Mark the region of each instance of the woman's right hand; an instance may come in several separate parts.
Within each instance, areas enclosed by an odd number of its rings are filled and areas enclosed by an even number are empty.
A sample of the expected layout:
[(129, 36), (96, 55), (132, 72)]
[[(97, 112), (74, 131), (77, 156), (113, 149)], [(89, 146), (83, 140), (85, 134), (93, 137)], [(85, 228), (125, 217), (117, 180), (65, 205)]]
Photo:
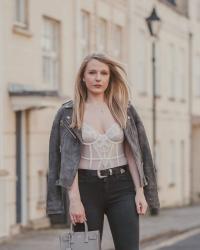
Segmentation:
[(85, 211), (84, 207), (80, 199), (78, 198), (74, 198), (76, 199), (70, 199), (69, 209), (69, 213), (71, 221), (73, 225), (76, 225), (76, 223), (82, 223), (87, 220), (86, 218)]

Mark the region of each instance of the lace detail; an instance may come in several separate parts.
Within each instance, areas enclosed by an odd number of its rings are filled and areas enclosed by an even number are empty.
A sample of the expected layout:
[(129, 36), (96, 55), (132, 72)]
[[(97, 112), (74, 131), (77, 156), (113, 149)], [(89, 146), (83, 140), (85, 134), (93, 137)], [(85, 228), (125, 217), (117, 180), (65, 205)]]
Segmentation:
[(83, 140), (81, 154), (81, 159), (79, 164), (79, 168), (100, 169), (110, 168), (126, 164), (127, 160), (124, 154), (123, 144), (124, 136), (123, 131), (118, 123), (113, 123), (109, 129), (103, 134), (98, 131), (88, 124), (83, 122), (82, 131), (82, 136)]

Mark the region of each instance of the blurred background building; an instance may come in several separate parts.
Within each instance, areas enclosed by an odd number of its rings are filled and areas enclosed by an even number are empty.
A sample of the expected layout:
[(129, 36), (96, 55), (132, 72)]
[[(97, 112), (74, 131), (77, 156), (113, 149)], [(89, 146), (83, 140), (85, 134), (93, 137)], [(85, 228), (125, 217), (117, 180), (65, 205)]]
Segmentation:
[(54, 116), (57, 109), (62, 103), (73, 97), (73, 88), (76, 72), (84, 56), (93, 51), (104, 52), (109, 54), (123, 62), (128, 73), (130, 86), (132, 91), (132, 101), (140, 113), (152, 147), (152, 74), (151, 47), (152, 41), (146, 25), (145, 20), (155, 5), (162, 22), (156, 48), (156, 124), (157, 128), (156, 139), (156, 164), (161, 207), (179, 206), (200, 201), (200, 70), (200, 0), (194, 0), (92, 0), (0, 0), (0, 7), (0, 181), (0, 237), (5, 237), (19, 232), (21, 227), (33, 227), (39, 224), (43, 225), (48, 222), (45, 213), (46, 189), (46, 182), (48, 166), (48, 146), (49, 134)]

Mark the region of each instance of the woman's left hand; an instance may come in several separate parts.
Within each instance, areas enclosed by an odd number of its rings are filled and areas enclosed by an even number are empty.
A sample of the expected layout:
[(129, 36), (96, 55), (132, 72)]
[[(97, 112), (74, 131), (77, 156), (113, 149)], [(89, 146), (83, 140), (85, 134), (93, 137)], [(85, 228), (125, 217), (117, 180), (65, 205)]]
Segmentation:
[(138, 188), (140, 189), (137, 189), (135, 197), (135, 201), (138, 214), (144, 215), (146, 213), (148, 205), (145, 198), (143, 190), (143, 188)]

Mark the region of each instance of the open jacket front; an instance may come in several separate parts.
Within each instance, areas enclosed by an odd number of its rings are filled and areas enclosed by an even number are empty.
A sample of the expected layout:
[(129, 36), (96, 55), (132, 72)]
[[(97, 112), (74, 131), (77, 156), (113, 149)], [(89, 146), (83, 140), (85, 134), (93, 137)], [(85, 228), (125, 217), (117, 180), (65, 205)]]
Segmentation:
[[(63, 199), (63, 191), (67, 191), (72, 184), (78, 168), (81, 155), (81, 141), (82, 143), (81, 129), (75, 128), (70, 128), (69, 125), (71, 124), (73, 107), (73, 101), (71, 100), (62, 105), (55, 117), (51, 132), (49, 144), (49, 171), (48, 176), (47, 199), (47, 214), (64, 214), (65, 212), (64, 205), (65, 199)], [(143, 124), (133, 105), (129, 102), (127, 113), (128, 116), (126, 128), (123, 129), (125, 138), (129, 144), (134, 156), (135, 161), (139, 172), (141, 186), (144, 186), (144, 194), (150, 209), (152, 208), (159, 209), (160, 206), (157, 188), (156, 174), (156, 170), (154, 166), (148, 141)]]

